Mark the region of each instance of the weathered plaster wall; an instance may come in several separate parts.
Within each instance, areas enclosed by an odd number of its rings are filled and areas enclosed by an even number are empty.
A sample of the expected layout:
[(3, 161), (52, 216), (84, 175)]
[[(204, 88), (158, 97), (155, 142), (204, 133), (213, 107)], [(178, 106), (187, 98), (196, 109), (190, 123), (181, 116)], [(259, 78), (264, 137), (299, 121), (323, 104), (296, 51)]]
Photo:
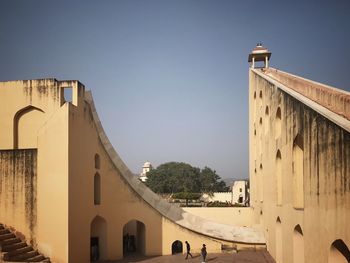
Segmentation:
[(68, 235), (68, 165), (68, 121), (69, 103), (65, 103), (55, 112), (50, 120), (44, 124), (39, 133), (38, 138), (38, 202), (37, 200), (38, 212), (37, 239), (38, 249), (46, 256), (50, 257), (54, 263), (68, 262), (68, 246), (69, 242)]
[[(48, 120), (57, 107), (61, 106), (60, 94), (60, 90), (58, 82), (52, 79), (46, 79), (44, 80), (0, 82), (0, 99), (2, 107), (0, 113), (0, 128), (1, 132), (0, 141), (0, 149), (27, 148), (37, 148), (37, 131), (44, 122)], [(15, 145), (17, 140), (20, 145)]]
[(249, 207), (199, 207), (197, 208), (185, 207), (184, 210), (188, 212), (203, 218), (221, 223), (230, 225), (235, 226), (252, 226), (252, 209)]
[[(253, 228), (224, 225), (193, 215), (164, 201), (136, 179), (114, 150), (103, 130), (96, 113), (90, 93), (85, 93), (83, 85), (76, 81), (57, 81), (53, 79), (46, 80), (18, 81), (0, 83), (0, 105), (4, 105), (0, 112), (0, 149), (10, 150), (29, 147), (37, 150), (36, 205), (37, 209), (36, 216), (30, 217), (36, 224), (33, 228), (36, 234), (33, 246), (56, 263), (75, 262), (90, 262), (90, 238), (99, 235), (101, 259), (120, 259), (123, 255), (123, 227), (131, 220), (138, 220), (138, 245), (146, 255), (159, 255), (171, 253), (171, 244), (178, 239), (190, 241), (194, 249), (198, 250), (204, 242), (208, 245), (208, 252), (219, 251), (221, 243), (229, 243), (264, 244), (265, 240), (260, 232)], [(16, 223), (16, 229), (27, 236), (27, 226), (22, 218), (20, 223)], [(71, 102), (65, 102), (64, 91), (66, 87), (71, 87), (73, 96)], [(13, 207), (4, 207), (0, 215), (13, 213)], [(14, 224), (10, 218), (4, 218), (4, 223), (8, 225)], [(15, 213), (26, 214), (25, 208), (21, 207)], [(12, 190), (4, 186), (4, 192), (7, 196)], [(11, 202), (11, 198), (5, 197), (5, 203)], [(100, 185), (98, 189), (94, 185)]]
[(183, 247), (183, 252), (186, 252), (185, 245), (185, 241), (188, 241), (190, 244), (192, 253), (200, 253), (203, 244), (206, 244), (207, 249), (208, 253), (220, 253), (223, 242), (221, 242), (212, 238), (201, 235), (196, 234), (189, 230), (178, 225), (163, 217), (163, 242), (162, 254), (168, 255), (171, 254), (172, 243), (176, 240), (182, 241)]
[[(350, 247), (350, 229), (347, 223), (350, 217), (350, 137), (349, 132), (326, 118), (324, 112), (318, 112), (319, 108), (305, 105), (293, 93), (289, 93), (289, 89), (280, 83), (269, 81), (261, 71), (250, 70), (249, 103), (250, 107), (249, 120), (250, 133), (249, 137), (250, 158), (251, 203), (254, 212), (254, 221), (264, 230), (268, 249), (278, 262), (293, 263), (302, 252), (293, 250), (293, 247), (300, 247), (300, 235), (297, 239), (295, 229), (299, 225), (302, 231), (301, 238), (304, 250), (303, 262), (327, 262), (331, 244), (337, 239), (342, 239)], [(301, 206), (295, 204), (297, 168), (301, 161), (295, 157), (295, 146), (301, 143), (302, 147), (301, 170), (303, 174), (301, 194), (298, 198), (305, 204)], [(277, 202), (278, 188), (281, 188), (281, 203)], [(280, 168), (281, 174), (281, 181), (278, 187), (277, 173)], [(348, 125), (347, 120), (343, 118), (344, 126)], [(280, 118), (278, 113), (279, 109), (281, 113)], [(278, 164), (282, 166), (277, 169)]]
[(279, 82), (302, 94), (307, 97), (321, 105), (342, 116), (349, 120), (350, 120), (350, 93), (346, 91), (337, 89), (318, 82), (312, 81), (278, 70), (271, 68), (264, 70), (267, 75), (275, 79)]
[[(102, 258), (108, 260), (123, 258), (123, 228), (130, 220), (136, 220), (144, 224), (145, 230), (145, 239), (144, 246), (146, 255), (156, 255), (171, 254), (171, 245), (176, 240), (189, 240), (194, 249), (199, 251), (203, 243), (209, 244), (208, 251), (215, 252), (222, 250), (219, 242), (186, 229), (179, 231), (181, 227), (165, 218), (149, 204), (143, 200), (139, 193), (132, 189), (129, 184), (117, 169), (102, 145), (92, 115), (90, 105), (82, 100), (77, 108), (71, 105), (69, 119), (69, 169), (70, 173), (69, 182), (69, 262), (90, 262), (90, 238), (94, 235), (96, 228), (91, 224), (96, 217), (102, 218), (106, 226), (106, 234), (101, 234), (100, 240), (106, 240), (105, 245), (106, 249), (103, 253)], [(101, 196), (99, 205), (94, 204), (94, 175), (99, 173), (101, 180)], [(99, 169), (95, 165), (95, 154), (99, 155)]]
[(7, 224), (15, 230), (16, 230), (19, 236), (25, 237), (30, 244), (34, 245), (36, 237), (37, 217), (37, 149), (27, 149), (25, 150), (0, 150), (0, 222)]
[[(1, 107), (0, 114), (0, 149), (18, 152), (28, 152), (27, 148), (34, 148), (37, 153), (34, 160), (27, 160), (26, 166), (30, 161), (37, 172), (33, 178), (35, 184), (32, 193), (35, 208), (29, 218), (33, 226), (30, 227), (34, 233), (30, 233), (28, 225), (25, 221), (23, 216), (28, 214), (27, 207), (15, 205), (2, 207), (0, 214), (2, 218), (1, 222), (10, 226), (14, 226), (16, 230), (24, 234), (26, 239), (32, 239), (32, 245), (45, 255), (50, 257), (55, 262), (67, 262), (68, 254), (68, 132), (68, 121), (69, 103), (65, 103), (64, 88), (71, 88), (73, 92), (72, 103), (76, 103), (77, 94), (82, 85), (75, 81), (58, 81), (53, 79), (18, 81), (0, 82), (0, 103)], [(2, 188), (5, 195), (2, 203), (11, 203), (12, 189), (7, 186)], [(24, 195), (28, 192), (18, 188), (18, 196)], [(14, 174), (14, 178), (21, 177), (21, 172), (17, 169)], [(3, 219), (2, 215), (8, 215), (12, 213), (14, 218), (7, 217)], [(21, 181), (13, 181), (17, 184)]]

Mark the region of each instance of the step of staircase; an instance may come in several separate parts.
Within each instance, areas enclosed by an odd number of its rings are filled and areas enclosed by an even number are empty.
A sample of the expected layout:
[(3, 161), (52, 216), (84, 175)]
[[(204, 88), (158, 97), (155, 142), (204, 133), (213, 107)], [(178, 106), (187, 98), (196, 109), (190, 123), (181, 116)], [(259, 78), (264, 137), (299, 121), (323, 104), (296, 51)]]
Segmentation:
[(32, 251), (33, 251), (33, 248), (29, 246), (26, 245), (25, 247), (19, 248), (11, 251), (4, 254), (3, 259), (5, 260), (9, 260), (10, 258), (15, 256), (18, 255)]
[(12, 233), (7, 233), (5, 234), (0, 234), (0, 243), (2, 240), (6, 240), (11, 238), (15, 238), (16, 236)]
[(16, 237), (14, 238), (10, 238), (5, 240), (1, 240), (0, 243), (1, 248), (3, 246), (5, 246), (21, 242), (21, 239)]
[(12, 233), (7, 229), (2, 228), (1, 230), (0, 228), (0, 235), (5, 234)]
[(27, 252), (13, 256), (14, 257), (8, 257), (10, 258), (6, 261), (24, 262), (22, 261), (26, 262), (27, 260), (27, 259), (38, 256), (40, 254), (37, 251), (33, 250), (28, 252)]
[(10, 252), (14, 250), (22, 248), (27, 246), (28, 245), (24, 242), (18, 242), (20, 243), (10, 244), (12, 245), (3, 246), (1, 250), (3, 252)]
[(12, 231), (2, 224), (0, 224), (0, 262), (2, 262), (1, 257), (4, 262), (41, 262), (50, 263), (50, 259), (45, 257), (36, 250), (35, 250), (25, 242), (16, 236)]

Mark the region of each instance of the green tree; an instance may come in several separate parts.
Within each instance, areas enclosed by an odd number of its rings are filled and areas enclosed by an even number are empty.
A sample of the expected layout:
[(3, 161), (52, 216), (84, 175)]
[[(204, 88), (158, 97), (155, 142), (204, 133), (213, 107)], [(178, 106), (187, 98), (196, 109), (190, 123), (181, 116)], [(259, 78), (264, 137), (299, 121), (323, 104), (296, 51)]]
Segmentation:
[(216, 171), (208, 167), (205, 167), (205, 168), (201, 170), (200, 176), (201, 184), (201, 188), (202, 192), (208, 193), (217, 192), (224, 192), (229, 190), (224, 181), (221, 180), (220, 176), (216, 174)]
[(154, 192), (159, 193), (177, 193), (181, 192), (192, 193), (198, 193), (203, 192), (208, 193), (218, 191), (227, 191), (225, 184), (221, 179), (216, 173), (217, 172), (207, 167), (201, 170), (199, 168), (193, 167), (189, 164), (181, 162), (168, 162), (161, 165), (147, 173), (148, 180), (146, 181), (146, 185), (151, 188)]

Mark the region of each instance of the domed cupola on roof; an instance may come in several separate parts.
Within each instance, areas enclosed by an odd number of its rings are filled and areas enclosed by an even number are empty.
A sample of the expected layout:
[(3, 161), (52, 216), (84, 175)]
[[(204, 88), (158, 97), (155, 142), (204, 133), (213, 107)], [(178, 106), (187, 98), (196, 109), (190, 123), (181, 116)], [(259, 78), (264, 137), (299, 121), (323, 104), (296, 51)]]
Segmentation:
[(263, 61), (264, 63), (264, 67), (267, 68), (268, 68), (268, 62), (270, 58), (271, 54), (267, 48), (262, 46), (261, 42), (260, 44), (259, 42), (257, 45), (252, 51), (249, 55), (248, 60), (248, 62), (252, 62), (251, 67), (254, 68), (255, 68), (255, 62), (258, 61)]

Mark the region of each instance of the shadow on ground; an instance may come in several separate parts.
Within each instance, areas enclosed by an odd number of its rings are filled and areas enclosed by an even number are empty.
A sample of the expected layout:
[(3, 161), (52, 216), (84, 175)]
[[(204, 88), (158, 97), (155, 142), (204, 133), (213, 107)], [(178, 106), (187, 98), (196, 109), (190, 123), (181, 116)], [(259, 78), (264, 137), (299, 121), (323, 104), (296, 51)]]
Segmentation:
[[(276, 263), (266, 250), (253, 251), (247, 250), (249, 251), (242, 251), (238, 253), (224, 253), (208, 254), (206, 262), (215, 263), (226, 263), (230, 262), (239, 263)], [(185, 259), (185, 254), (180, 254), (165, 256), (160, 256), (148, 257), (137, 255), (131, 255), (127, 257), (122, 260), (110, 261), (100, 261), (97, 263), (160, 263), (179, 263), (183, 262), (194, 263), (202, 262), (200, 255), (194, 253), (192, 258)]]

